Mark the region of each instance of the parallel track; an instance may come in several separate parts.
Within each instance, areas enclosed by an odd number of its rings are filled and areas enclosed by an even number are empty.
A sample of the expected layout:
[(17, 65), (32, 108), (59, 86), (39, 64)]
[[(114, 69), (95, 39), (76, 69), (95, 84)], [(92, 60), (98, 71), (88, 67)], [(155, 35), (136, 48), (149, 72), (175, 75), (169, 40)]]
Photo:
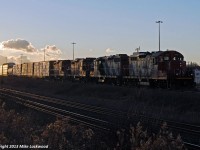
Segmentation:
[(108, 131), (111, 129), (107, 128), (106, 128), (109, 124), (110, 123), (103, 120), (88, 116), (77, 113), (70, 111), (64, 110), (66, 109), (61, 109), (56, 107), (50, 106), (47, 104), (41, 103), (31, 100), (29, 100), (27, 96), (25, 99), (24, 95), (22, 96), (14, 94), (4, 93), (0, 90), (1, 97), (7, 98), (11, 99), (17, 103), (21, 104), (30, 108), (32, 108), (49, 114), (53, 115), (57, 117), (65, 118), (70, 116), (70, 120), (74, 122), (81, 123), (90, 127), (97, 129)]
[[(71, 101), (69, 101), (61, 99), (49, 97), (39, 95), (11, 89), (1, 88), (0, 90), (1, 96), (6, 97), (8, 97), (14, 100), (18, 103), (22, 104), (28, 107), (57, 116), (62, 117), (70, 116), (70, 120), (80, 123), (84, 124), (93, 128), (100, 129), (100, 130), (109, 131), (112, 127), (116, 126), (116, 123), (104, 118), (104, 116), (109, 116), (116, 119), (113, 120), (123, 119), (122, 120), (127, 118), (128, 117), (132, 117), (130, 118), (134, 120), (141, 119), (145, 122), (154, 124), (159, 125), (163, 122), (167, 122), (169, 127), (174, 130), (181, 133), (182, 136), (186, 136), (190, 135), (191, 136), (191, 140), (196, 142), (200, 142), (200, 126), (195, 125), (176, 122), (175, 122), (168, 120), (164, 120), (160, 119), (150, 118), (146, 116), (135, 114), (127, 115), (127, 112), (122, 112), (105, 108), (94, 106), (84, 104)], [(191, 149), (196, 149), (200, 147), (198, 144), (191, 144), (190, 140), (184, 143)], [(121, 124), (119, 126), (123, 125), (125, 124)], [(186, 141), (184, 137), (183, 139)]]

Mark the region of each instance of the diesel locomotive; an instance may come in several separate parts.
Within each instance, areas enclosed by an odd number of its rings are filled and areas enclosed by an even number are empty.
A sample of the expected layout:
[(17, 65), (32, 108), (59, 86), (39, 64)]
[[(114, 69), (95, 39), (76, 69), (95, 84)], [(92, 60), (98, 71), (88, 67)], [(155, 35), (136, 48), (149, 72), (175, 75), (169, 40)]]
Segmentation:
[(7, 63), (0, 66), (0, 75), (5, 76), (29, 77), (36, 78), (43, 78), (68, 80), (77, 80), (87, 82), (91, 81), (99, 83), (99, 82), (104, 83), (122, 85), (147, 85), (155, 87), (162, 87), (185, 86), (194, 86), (194, 77), (192, 71), (187, 69), (186, 62), (183, 55), (177, 51), (173, 50), (166, 50), (168, 51), (142, 52), (135, 52), (129, 56), (126, 54), (118, 54), (110, 56), (106, 56), (95, 58), (78, 58), (74, 60), (66, 60), (46, 61), (25, 63), (21, 64)]

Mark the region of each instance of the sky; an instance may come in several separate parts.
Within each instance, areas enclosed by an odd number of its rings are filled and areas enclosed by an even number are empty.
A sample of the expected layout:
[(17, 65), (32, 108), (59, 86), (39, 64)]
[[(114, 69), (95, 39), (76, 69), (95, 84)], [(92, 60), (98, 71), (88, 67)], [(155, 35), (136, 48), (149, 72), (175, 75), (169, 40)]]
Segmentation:
[(200, 65), (200, 0), (111, 0), (0, 0), (0, 55), (8, 57), (8, 61), (19, 61), (22, 57), (28, 61), (43, 61), (45, 53), (45, 60), (60, 59), (73, 59), (73, 47), (72, 42), (75, 42), (74, 49), (74, 54), (75, 58), (94, 57), (98, 57), (107, 55), (122, 54), (126, 54), (130, 55), (134, 52), (136, 48), (140, 47), (140, 51), (157, 51), (159, 48), (159, 24), (155, 21), (164, 21), (160, 26), (160, 44), (161, 50), (176, 50), (183, 54), (187, 62), (196, 62)]

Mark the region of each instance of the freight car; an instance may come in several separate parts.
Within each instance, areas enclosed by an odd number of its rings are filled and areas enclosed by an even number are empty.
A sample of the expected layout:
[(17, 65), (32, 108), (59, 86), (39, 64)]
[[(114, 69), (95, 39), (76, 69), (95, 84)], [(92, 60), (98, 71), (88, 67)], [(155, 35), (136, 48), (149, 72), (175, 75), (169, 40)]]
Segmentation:
[(73, 61), (71, 61), (71, 74), (67, 76), (70, 76), (72, 80), (87, 81), (94, 79), (94, 60), (97, 58), (92, 58), (89, 57), (85, 58), (79, 58)]
[(54, 62), (53, 66), (54, 74), (53, 72), (53, 77), (56, 79), (66, 79), (71, 76), (71, 60), (58, 60)]
[(43, 78), (53, 78), (54, 76), (54, 62), (56, 61), (42, 61), (44, 62), (40, 62), (40, 69), (39, 67), (41, 75)]
[(13, 76), (21, 76), (21, 71), (22, 65), (20, 64), (17, 64), (13, 65), (13, 69), (12, 67), (13, 71)]
[(54, 62), (56, 61), (43, 61), (41, 62), (32, 62), (20, 64), (15, 64), (12, 68), (14, 77), (15, 76), (27, 77), (42, 78), (49, 78), (54, 77)]
[[(194, 86), (194, 77), (192, 72), (188, 71), (186, 67), (186, 63), (182, 54), (176, 51), (172, 50), (166, 50), (168, 51), (144, 52), (135, 52), (129, 56), (126, 54), (119, 54), (110, 56), (106, 56), (95, 58), (80, 58), (73, 60), (67, 60), (47, 61), (19, 64), (13, 65), (15, 64), (7, 64), (7, 69), (13, 72), (9, 74), (10, 75), (39, 78), (60, 79), (66, 79), (82, 81), (86, 82), (89, 81), (101, 82), (110, 84), (125, 85), (143, 85), (141, 84), (149, 85), (155, 87), (171, 87), (179, 85), (182, 86)], [(6, 66), (1, 68), (1, 75), (8, 75), (8, 71), (6, 73)]]
[(14, 65), (14, 63), (5, 63), (2, 65), (0, 65), (0, 76), (8, 76), (13, 75), (13, 69), (12, 69)]

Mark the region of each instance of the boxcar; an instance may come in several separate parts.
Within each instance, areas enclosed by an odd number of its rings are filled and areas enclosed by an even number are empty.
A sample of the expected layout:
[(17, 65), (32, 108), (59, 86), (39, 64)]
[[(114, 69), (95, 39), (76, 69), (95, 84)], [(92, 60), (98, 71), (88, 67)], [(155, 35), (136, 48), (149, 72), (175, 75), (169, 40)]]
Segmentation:
[(12, 68), (14, 67), (12, 66), (16, 64), (13, 63), (6, 63), (0, 66), (0, 68), (1, 72), (0, 70), (0, 75), (5, 76), (12, 75), (13, 73)]
[(23, 65), (19, 64), (15, 64), (13, 67), (13, 75), (16, 76), (20, 76), (21, 74), (21, 69), (22, 67), (21, 66)]
[(59, 61), (55, 61), (53, 65), (54, 71), (54, 77), (57, 79), (65, 79), (69, 76), (71, 75), (71, 60), (57, 60)]
[(78, 80), (82, 80), (87, 79), (88, 81), (89, 77), (91, 79), (93, 79), (94, 75), (94, 60), (97, 59), (92, 57), (89, 57), (85, 58), (77, 58), (76, 60), (72, 61), (71, 62), (71, 76), (76, 79)]
[(56, 61), (45, 61), (38, 63), (40, 64), (40, 68), (39, 66), (41, 74), (43, 78), (53, 78), (54, 76), (54, 62)]
[(38, 78), (42, 78), (42, 75), (40, 71), (40, 62), (34, 62), (33, 65), (33, 71), (34, 69), (33, 73), (33, 77)]
[(27, 67), (27, 75), (28, 77), (32, 77), (33, 75), (33, 70), (34, 72), (33, 68), (34, 70), (33, 66), (34, 68), (33, 64), (35, 64), (33, 62), (29, 62), (27, 65), (28, 69)]
[(0, 75), (1, 77), (3, 73), (2, 70), (3, 66), (1, 64), (0, 67)]
[(22, 67), (21, 71), (22, 70), (21, 72), (21, 76), (26, 77), (27, 76), (28, 68), (28, 64), (26, 63), (24, 63), (21, 65)]

